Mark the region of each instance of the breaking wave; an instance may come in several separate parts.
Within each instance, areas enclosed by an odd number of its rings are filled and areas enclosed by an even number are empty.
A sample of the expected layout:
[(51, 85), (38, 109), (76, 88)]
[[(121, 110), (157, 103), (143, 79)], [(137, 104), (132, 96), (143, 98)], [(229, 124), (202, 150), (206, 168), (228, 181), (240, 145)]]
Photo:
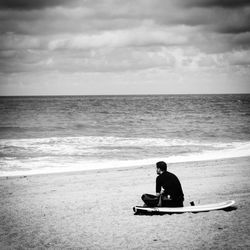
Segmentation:
[(170, 163), (213, 160), (231, 158), (250, 156), (250, 141), (245, 141), (225, 142), (185, 140), (177, 139), (151, 138), (134, 138), (112, 137), (85, 136), (81, 137), (58, 137), (30, 139), (9, 139), (0, 140), (0, 176), (7, 176), (54, 173), (80, 171), (98, 169), (133, 167), (154, 164), (156, 161), (163, 160)]

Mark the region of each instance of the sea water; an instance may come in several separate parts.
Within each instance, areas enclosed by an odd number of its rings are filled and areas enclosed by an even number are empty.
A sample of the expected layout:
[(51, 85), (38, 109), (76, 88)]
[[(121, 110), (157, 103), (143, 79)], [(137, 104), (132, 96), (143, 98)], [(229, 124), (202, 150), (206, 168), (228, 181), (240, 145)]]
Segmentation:
[(52, 96), (30, 97), (0, 97), (0, 176), (23, 175), (43, 173), (63, 172), (96, 169), (141, 166), (150, 164), (154, 165), (156, 161), (164, 160), (168, 163), (209, 160), (235, 157), (250, 156), (250, 95), (244, 94), (240, 95), (153, 95), (131, 96)]

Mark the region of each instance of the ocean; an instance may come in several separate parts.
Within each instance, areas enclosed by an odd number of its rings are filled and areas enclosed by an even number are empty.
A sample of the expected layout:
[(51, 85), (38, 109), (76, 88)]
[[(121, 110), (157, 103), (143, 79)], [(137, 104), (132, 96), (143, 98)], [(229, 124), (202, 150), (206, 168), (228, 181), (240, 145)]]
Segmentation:
[(0, 97), (0, 176), (28, 175), (35, 174), (65, 172), (96, 169), (143, 166), (144, 165), (153, 165), (158, 161), (163, 160), (168, 163), (210, 160), (237, 157), (250, 156), (250, 95), (245, 94), (233, 95), (152, 95), (130, 96), (47, 96), (25, 97)]

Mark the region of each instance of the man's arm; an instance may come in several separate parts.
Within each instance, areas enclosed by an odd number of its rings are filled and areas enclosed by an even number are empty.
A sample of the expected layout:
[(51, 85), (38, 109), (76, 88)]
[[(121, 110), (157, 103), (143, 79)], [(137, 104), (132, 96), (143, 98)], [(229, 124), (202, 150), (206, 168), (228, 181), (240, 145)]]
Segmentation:
[(156, 192), (156, 195), (157, 197), (164, 193), (164, 189), (162, 188), (160, 192)]
[(159, 175), (156, 179), (156, 196), (159, 197), (164, 191), (161, 186), (160, 180), (159, 179)]

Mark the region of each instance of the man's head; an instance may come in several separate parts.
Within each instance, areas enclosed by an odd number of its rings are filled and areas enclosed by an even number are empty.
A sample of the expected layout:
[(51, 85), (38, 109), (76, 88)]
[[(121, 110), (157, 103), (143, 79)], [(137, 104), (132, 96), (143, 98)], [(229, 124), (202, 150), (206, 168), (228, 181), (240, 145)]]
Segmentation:
[(163, 161), (159, 161), (161, 162), (157, 162), (156, 165), (156, 171), (158, 175), (162, 174), (162, 173), (167, 171), (167, 164)]

